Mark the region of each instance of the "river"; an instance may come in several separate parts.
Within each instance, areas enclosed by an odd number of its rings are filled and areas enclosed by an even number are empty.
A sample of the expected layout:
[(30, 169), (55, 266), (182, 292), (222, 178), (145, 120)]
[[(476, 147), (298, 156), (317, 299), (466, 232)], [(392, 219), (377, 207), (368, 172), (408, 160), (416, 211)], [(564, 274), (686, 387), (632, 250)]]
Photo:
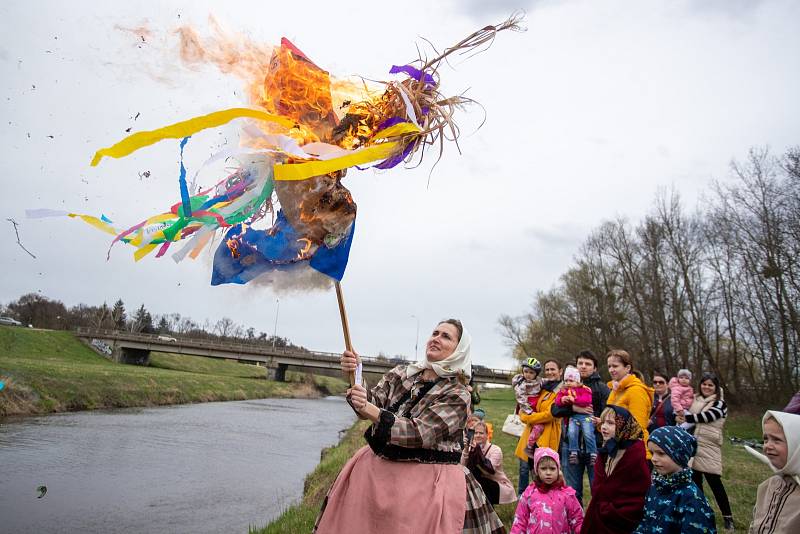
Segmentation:
[[(271, 399), (73, 413), (33, 417), (0, 425), (0, 532), (205, 533), (247, 533), (249, 525), (262, 526), (301, 497), (304, 477), (318, 464), (321, 448), (338, 443), (339, 432), (354, 423), (354, 415), (341, 396), (322, 399)], [(37, 486), (47, 486), (47, 493), (40, 499)]]

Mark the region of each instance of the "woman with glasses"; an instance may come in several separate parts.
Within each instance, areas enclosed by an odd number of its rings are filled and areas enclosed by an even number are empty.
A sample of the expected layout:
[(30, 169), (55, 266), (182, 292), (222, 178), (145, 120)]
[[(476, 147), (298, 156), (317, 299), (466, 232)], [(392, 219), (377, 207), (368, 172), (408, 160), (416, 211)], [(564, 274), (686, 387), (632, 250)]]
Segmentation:
[(651, 411), (649, 424), (647, 429), (649, 434), (657, 428), (664, 426), (675, 426), (675, 418), (671, 401), (670, 392), (668, 385), (668, 378), (666, 374), (657, 370), (653, 375), (652, 386), (655, 392), (654, 397), (653, 406)]
[(703, 479), (708, 482), (718, 506), (723, 516), (725, 531), (734, 531), (734, 525), (730, 503), (721, 478), (723, 465), (722, 460), (723, 428), (727, 414), (727, 405), (723, 397), (723, 392), (718, 377), (712, 373), (704, 373), (700, 379), (698, 392), (688, 414), (679, 413), (675, 415), (676, 422), (680, 424), (687, 422), (695, 425), (693, 433), (697, 441), (697, 452), (689, 465), (693, 469), (693, 480), (702, 493), (703, 489)]

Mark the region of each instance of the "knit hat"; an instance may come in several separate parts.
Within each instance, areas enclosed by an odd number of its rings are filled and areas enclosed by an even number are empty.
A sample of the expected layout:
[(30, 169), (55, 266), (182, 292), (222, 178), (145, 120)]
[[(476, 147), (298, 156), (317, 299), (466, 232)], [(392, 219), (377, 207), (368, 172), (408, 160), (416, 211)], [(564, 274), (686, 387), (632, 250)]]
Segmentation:
[(660, 447), (675, 463), (684, 468), (688, 466), (689, 460), (696, 454), (697, 448), (697, 442), (694, 437), (681, 427), (675, 426), (664, 426), (658, 428), (651, 433), (649, 437), (649, 441)]
[(482, 420), (486, 419), (485, 418), (486, 414), (484, 410), (480, 408), (473, 410), (473, 414)]
[(580, 373), (576, 367), (570, 365), (565, 368), (563, 379), (566, 380), (571, 380), (580, 383), (581, 379)]
[(534, 463), (534, 472), (538, 471), (538, 466), (541, 459), (545, 457), (552, 458), (555, 462), (558, 469), (560, 470), (560, 462), (558, 453), (552, 449), (547, 447), (537, 447), (534, 453), (533, 461)]
[(686, 369), (680, 369), (677, 373), (677, 377), (685, 376), (687, 378), (691, 380), (692, 378), (692, 374), (690, 370)]

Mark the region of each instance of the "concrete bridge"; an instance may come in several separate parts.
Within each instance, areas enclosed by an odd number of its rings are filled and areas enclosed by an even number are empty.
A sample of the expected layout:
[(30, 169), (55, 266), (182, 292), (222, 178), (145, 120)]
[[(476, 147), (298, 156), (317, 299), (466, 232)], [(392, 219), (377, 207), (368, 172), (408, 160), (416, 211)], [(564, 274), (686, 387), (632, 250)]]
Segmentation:
[[(123, 363), (148, 365), (150, 351), (224, 359), (265, 366), (268, 370), (269, 377), (278, 381), (284, 381), (286, 372), (289, 366), (300, 371), (327, 370), (340, 370), (340, 354), (278, 347), (273, 348), (267, 345), (199, 340), (111, 330), (79, 328), (75, 334), (98, 352), (111, 359)], [(473, 365), (474, 381), (479, 384), (491, 383), (509, 385), (513, 372), (507, 370), (487, 368)], [(381, 375), (399, 364), (408, 363), (404, 360), (362, 356), (363, 372)]]

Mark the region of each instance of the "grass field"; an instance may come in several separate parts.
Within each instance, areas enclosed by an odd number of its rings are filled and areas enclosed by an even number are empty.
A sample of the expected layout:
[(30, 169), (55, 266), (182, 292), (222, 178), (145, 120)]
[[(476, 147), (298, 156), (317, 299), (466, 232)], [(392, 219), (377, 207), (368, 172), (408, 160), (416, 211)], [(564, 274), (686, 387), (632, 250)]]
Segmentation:
[[(767, 467), (757, 461), (740, 446), (731, 445), (727, 438), (731, 435), (743, 438), (760, 439), (760, 414), (738, 414), (732, 409), (725, 426), (726, 441), (723, 447), (724, 474), (723, 479), (732, 507), (737, 532), (746, 532), (752, 515), (757, 485), (771, 474)], [(264, 528), (252, 528), (249, 534), (268, 534), (310, 532), (324, 496), (343, 465), (364, 442), (362, 435), (367, 423), (358, 421), (350, 430), (339, 444), (328, 453), (315, 471), (307, 477), (305, 494), (301, 502), (288, 508), (281, 516)], [(487, 411), (487, 418), (496, 428), (493, 441), (504, 451), (504, 469), (516, 488), (518, 478), (518, 461), (513, 452), (516, 446), (517, 438), (506, 435), (499, 430), (507, 414), (513, 412), (514, 396), (510, 389), (484, 390), (480, 407)], [(496, 506), (499, 516), (509, 529), (515, 510), (515, 504)], [(720, 522), (722, 517), (707, 486), (707, 494)], [(589, 495), (586, 487), (583, 495)]]
[(267, 380), (265, 368), (228, 361), (199, 357), (152, 353), (150, 367), (119, 364), (100, 356), (68, 332), (39, 330), (0, 326), (0, 378), (6, 385), (0, 393), (0, 416), (37, 414), (75, 410), (217, 401), (272, 397), (302, 397), (343, 393), (346, 383), (340, 379), (289, 372), (286, 379), (292, 383), (280, 383)]

